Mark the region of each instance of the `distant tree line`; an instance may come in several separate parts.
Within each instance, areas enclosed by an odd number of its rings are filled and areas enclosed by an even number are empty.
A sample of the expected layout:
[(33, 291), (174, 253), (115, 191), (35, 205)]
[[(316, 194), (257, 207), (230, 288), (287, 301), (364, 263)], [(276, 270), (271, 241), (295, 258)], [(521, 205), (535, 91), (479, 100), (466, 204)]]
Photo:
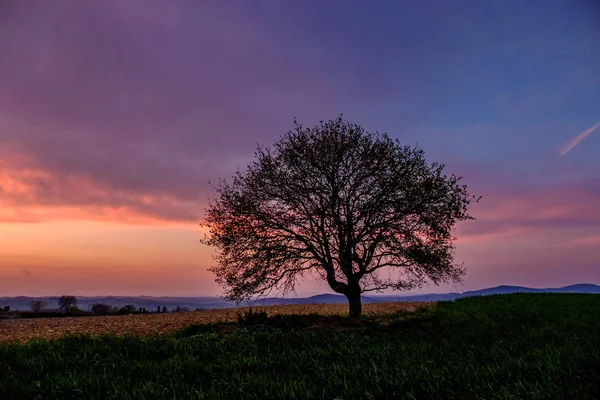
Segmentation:
[[(138, 314), (161, 313), (165, 313), (169, 312), (166, 306), (157, 306), (156, 311), (150, 311), (145, 307), (141, 307), (137, 308), (133, 305), (128, 305), (121, 307), (113, 306), (101, 303), (96, 303), (91, 306), (91, 310), (93, 314), (100, 315), (119, 315)], [(170, 312), (184, 312), (191, 311), (186, 307), (178, 306)]]
[[(183, 306), (178, 306), (169, 311), (165, 305), (161, 306), (157, 306), (156, 310), (148, 310), (145, 306), (137, 307), (131, 304), (122, 306), (118, 306), (101, 303), (92, 304), (88, 312), (77, 307), (78, 302), (76, 296), (70, 295), (63, 295), (58, 298), (57, 305), (60, 311), (52, 310), (48, 310), (41, 312), (46, 309), (48, 305), (47, 301), (40, 299), (32, 300), (29, 304), (30, 312), (17, 310), (20, 317), (57, 317), (66, 315), (71, 316), (100, 315), (119, 315), (142, 314), (158, 313), (177, 312), (187, 312), (191, 310), (187, 307)], [(1, 306), (0, 312), (7, 313), (10, 311), (10, 306)]]

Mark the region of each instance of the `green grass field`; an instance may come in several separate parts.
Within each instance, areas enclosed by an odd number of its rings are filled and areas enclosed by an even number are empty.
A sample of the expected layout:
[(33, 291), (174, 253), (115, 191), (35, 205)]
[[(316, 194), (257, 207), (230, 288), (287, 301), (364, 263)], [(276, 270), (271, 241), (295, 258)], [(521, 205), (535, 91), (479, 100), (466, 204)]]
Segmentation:
[(540, 294), (517, 294), (464, 299), (454, 302), (439, 303), (432, 311), (388, 316), (351, 330), (337, 328), (297, 329), (285, 318), (238, 325), (235, 333), (227, 335), (216, 333), (213, 326), (193, 327), (171, 337), (131, 338), (70, 336), (60, 340), (0, 345), (0, 399), (205, 399), (220, 398), (243, 399), (594, 399), (600, 399), (600, 295)]

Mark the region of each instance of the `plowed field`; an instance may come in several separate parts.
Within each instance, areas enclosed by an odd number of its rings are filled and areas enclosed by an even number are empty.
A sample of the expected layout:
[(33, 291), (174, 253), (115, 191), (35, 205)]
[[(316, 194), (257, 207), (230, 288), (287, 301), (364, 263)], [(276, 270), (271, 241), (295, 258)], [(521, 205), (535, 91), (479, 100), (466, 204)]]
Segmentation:
[[(67, 333), (96, 334), (114, 334), (119, 335), (128, 334), (138, 336), (159, 335), (168, 334), (193, 324), (227, 322), (237, 321), (237, 314), (246, 312), (247, 308), (234, 308), (196, 311), (192, 312), (136, 315), (50, 318), (0, 320), (0, 341), (16, 341), (23, 342), (35, 338), (59, 338)], [(348, 312), (348, 306), (344, 304), (316, 304), (312, 305), (285, 305), (253, 307), (254, 311), (266, 311), (268, 315), (285, 314), (304, 314), (317, 313), (323, 315), (340, 315)], [(391, 313), (401, 310), (411, 311), (433, 303), (425, 303), (405, 302), (403, 303), (379, 303), (363, 305), (363, 314), (380, 314)]]

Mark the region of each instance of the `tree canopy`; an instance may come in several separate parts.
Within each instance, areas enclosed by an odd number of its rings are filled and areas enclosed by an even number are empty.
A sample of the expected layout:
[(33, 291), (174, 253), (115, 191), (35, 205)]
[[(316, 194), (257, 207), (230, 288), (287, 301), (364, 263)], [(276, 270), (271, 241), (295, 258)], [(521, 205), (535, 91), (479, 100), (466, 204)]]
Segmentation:
[(202, 242), (216, 248), (215, 265), (210, 268), (225, 291), (225, 298), (239, 301), (255, 296), (265, 296), (274, 289), (286, 293), (293, 290), (300, 277), (315, 273), (327, 281), (332, 290), (348, 297), (351, 317), (361, 317), (361, 293), (388, 289), (407, 290), (419, 287), (428, 282), (460, 281), (465, 267), (454, 263), (453, 229), (457, 221), (473, 219), (466, 209), (472, 201), (479, 201), (460, 183), (461, 177), (444, 175), (442, 164), (428, 164), (421, 149), (402, 145), (384, 133), (370, 132), (339, 117), (308, 129), (295, 121), (295, 128), (270, 147), (258, 147), (254, 159), (243, 172), (238, 170), (230, 181), (222, 180), (215, 187), (218, 197), (209, 204), (203, 224), (209, 232)]
[(71, 307), (77, 306), (77, 299), (75, 296), (69, 295), (62, 295), (58, 300), (58, 305), (60, 309), (66, 312), (68, 312)]

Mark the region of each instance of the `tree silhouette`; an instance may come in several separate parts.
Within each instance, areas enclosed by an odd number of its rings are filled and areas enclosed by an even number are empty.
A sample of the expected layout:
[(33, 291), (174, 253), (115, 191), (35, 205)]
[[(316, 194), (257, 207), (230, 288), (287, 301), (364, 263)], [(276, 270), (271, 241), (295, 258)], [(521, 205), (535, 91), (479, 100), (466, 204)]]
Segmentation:
[(33, 300), (30, 304), (30, 309), (34, 312), (39, 312), (44, 308), (45, 308), (47, 304), (45, 301), (41, 300)]
[(63, 295), (58, 299), (58, 303), (59, 309), (64, 310), (62, 311), (68, 312), (70, 308), (77, 305), (77, 299), (75, 296), (67, 295)]
[(340, 118), (318, 124), (315, 128), (306, 128), (294, 121), (296, 128), (286, 134), (270, 148), (258, 147), (254, 160), (244, 172), (238, 171), (229, 182), (221, 180), (215, 188), (219, 196), (209, 205), (202, 225), (210, 231), (201, 243), (216, 247), (216, 264), (210, 268), (219, 284), (226, 290), (224, 298), (239, 301), (255, 296), (266, 296), (274, 289), (287, 293), (293, 290), (298, 279), (312, 272), (320, 275), (335, 292), (343, 294), (348, 300), (350, 317), (361, 317), (361, 293), (389, 289), (406, 290), (418, 287), (429, 281), (436, 283), (461, 280), (464, 270), (463, 266), (454, 264), (453, 227), (457, 221), (473, 219), (467, 211), (470, 202), (480, 200), (469, 194), (465, 185), (458, 184), (462, 177), (443, 175), (444, 165), (426, 163), (423, 151), (415, 147), (402, 146), (386, 134), (366, 132), (362, 127), (347, 122)]

